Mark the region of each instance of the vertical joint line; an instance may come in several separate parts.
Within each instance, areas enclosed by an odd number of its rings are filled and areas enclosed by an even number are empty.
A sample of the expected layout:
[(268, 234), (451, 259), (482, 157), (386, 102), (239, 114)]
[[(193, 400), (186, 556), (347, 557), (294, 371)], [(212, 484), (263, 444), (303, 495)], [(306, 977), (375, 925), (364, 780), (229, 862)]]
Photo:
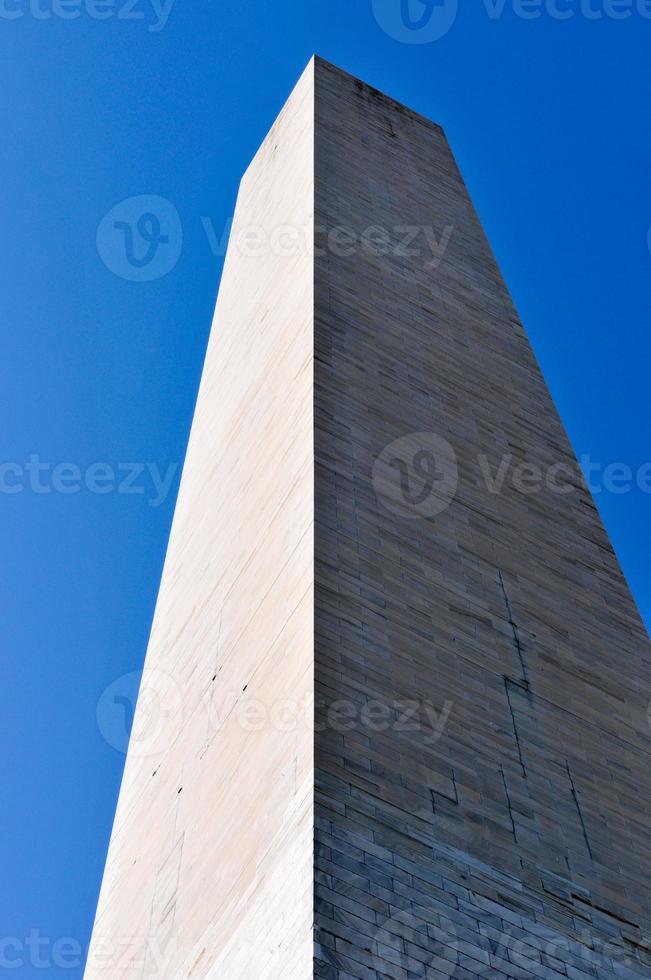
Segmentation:
[(568, 760), (566, 758), (566, 768), (571, 788), (572, 794), (581, 826), (584, 838), (590, 858), (590, 859), (594, 861), (594, 857), (589, 840), (586, 827), (576, 789), (572, 774), (570, 768)]
[(512, 722), (513, 730), (517, 747), (519, 760), (522, 770), (524, 779), (527, 779), (527, 775), (522, 753), (522, 749), (517, 728), (514, 711), (511, 701), (509, 689), (509, 678), (503, 677), (507, 701)]
[(514, 643), (519, 659), (523, 683), (529, 688), (529, 680), (525, 661), (522, 647), (519, 636), (518, 629), (513, 617), (512, 608), (507, 593), (503, 576), (501, 571), (498, 567), (498, 572), (499, 580), (504, 599), (508, 617), (508, 621), (511, 627), (513, 634)]
[(440, 797), (445, 800), (454, 805), (459, 805), (459, 797), (455, 771), (452, 768), (452, 783), (454, 791), (454, 798), (443, 793), (437, 792), (432, 788), (430, 789), (432, 801), (433, 812), (436, 814), (436, 798)]
[(513, 810), (511, 800), (505, 775), (503, 766), (500, 764), (500, 770), (503, 784), (508, 806), (508, 810), (512, 828), (513, 836), (517, 844), (517, 834), (513, 814)]

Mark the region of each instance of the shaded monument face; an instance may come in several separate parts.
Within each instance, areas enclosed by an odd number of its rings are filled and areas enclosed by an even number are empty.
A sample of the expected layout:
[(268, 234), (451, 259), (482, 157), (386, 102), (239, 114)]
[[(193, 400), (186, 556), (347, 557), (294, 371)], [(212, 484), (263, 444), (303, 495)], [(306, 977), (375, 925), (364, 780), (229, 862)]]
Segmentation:
[[(336, 226), (352, 227), (351, 239), (383, 241), (375, 254), (361, 246), (345, 257), (326, 249), (315, 262), (316, 624), (316, 706), (326, 713), (335, 701), (380, 706), (343, 734), (327, 726), (316, 735), (318, 976), (545, 976), (611, 976), (630, 967), (649, 975), (649, 822), (639, 801), (649, 798), (647, 709), (650, 647), (642, 625), (441, 129), (325, 64), (316, 74), (316, 222), (326, 240)], [(412, 728), (403, 732), (395, 705), (413, 707)]]
[[(310, 65), (243, 179), (147, 659), (147, 669), (172, 680), (173, 704), (161, 707), (147, 754), (130, 747), (86, 976), (192, 978), (291, 978), (606, 978), (651, 976), (648, 724), (650, 644), (441, 129), (318, 58)], [(441, 13), (422, 4), (411, 13), (434, 24)]]

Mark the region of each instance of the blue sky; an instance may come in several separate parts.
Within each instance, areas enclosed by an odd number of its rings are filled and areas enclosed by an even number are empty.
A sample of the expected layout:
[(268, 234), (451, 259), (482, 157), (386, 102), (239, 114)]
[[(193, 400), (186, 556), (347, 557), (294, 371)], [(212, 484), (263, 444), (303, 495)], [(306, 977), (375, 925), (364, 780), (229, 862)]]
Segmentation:
[[(445, 0), (416, 27), (424, 8), (414, 0), (409, 28), (398, 0), (223, 1), (203, 5), (177, 0), (0, 0), (0, 251), (2, 318), (0, 468), (3, 751), (0, 760), (3, 791), (0, 893), (0, 968), (21, 961), (20, 977), (81, 977), (77, 951), (88, 942), (124, 760), (125, 730), (104, 712), (102, 693), (114, 683), (127, 704), (143, 661), (222, 262), (218, 247), (232, 211), (239, 178), (314, 51), (443, 124), (576, 451), (601, 467), (623, 462), (635, 476), (651, 458), (648, 419), (651, 186), (649, 182), (651, 4), (642, 0), (478, 0), (459, 8)], [(147, 282), (147, 269), (128, 278), (102, 221), (111, 210), (128, 225), (130, 199), (145, 196), (170, 201), (175, 253), (171, 269)], [(599, 493), (597, 503), (646, 622), (651, 623), (649, 560), (651, 495), (638, 488), (626, 493)], [(147, 222), (142, 230), (155, 242), (160, 229)]]

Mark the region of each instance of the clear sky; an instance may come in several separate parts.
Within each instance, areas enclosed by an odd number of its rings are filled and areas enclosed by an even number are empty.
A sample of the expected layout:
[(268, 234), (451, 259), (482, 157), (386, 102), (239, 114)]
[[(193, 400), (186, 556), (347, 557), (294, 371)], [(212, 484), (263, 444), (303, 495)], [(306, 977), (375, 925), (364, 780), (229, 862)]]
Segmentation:
[[(636, 476), (651, 459), (649, 432), (650, 155), (651, 3), (640, 0), (475, 0), (456, 9), (455, 0), (437, 0), (433, 10), (398, 0), (217, 0), (0, 0), (0, 289), (2, 345), (0, 454), (2, 669), (0, 969), (21, 961), (18, 977), (81, 977), (78, 951), (89, 939), (124, 759), (125, 725), (105, 708), (109, 701), (128, 708), (143, 661), (222, 262), (220, 247), (242, 173), (314, 51), (443, 124), (577, 453), (601, 468), (621, 462)], [(596, 500), (645, 620), (651, 622), (649, 562), (651, 495), (638, 487), (624, 493), (601, 492)], [(169, 201), (171, 268), (123, 262), (136, 197), (148, 195)], [(108, 229), (117, 220), (124, 245), (122, 260)], [(145, 243), (163, 232), (149, 219), (141, 227)]]

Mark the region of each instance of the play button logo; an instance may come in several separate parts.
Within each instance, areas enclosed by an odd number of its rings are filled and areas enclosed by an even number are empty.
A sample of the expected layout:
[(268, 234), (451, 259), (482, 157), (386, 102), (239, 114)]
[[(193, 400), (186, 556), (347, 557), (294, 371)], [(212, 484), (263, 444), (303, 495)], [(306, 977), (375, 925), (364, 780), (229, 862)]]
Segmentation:
[(454, 25), (458, 12), (458, 0), (373, 0), (373, 12), (378, 23), (387, 34), (399, 42), (413, 44), (424, 44), (431, 43), (444, 37)]

